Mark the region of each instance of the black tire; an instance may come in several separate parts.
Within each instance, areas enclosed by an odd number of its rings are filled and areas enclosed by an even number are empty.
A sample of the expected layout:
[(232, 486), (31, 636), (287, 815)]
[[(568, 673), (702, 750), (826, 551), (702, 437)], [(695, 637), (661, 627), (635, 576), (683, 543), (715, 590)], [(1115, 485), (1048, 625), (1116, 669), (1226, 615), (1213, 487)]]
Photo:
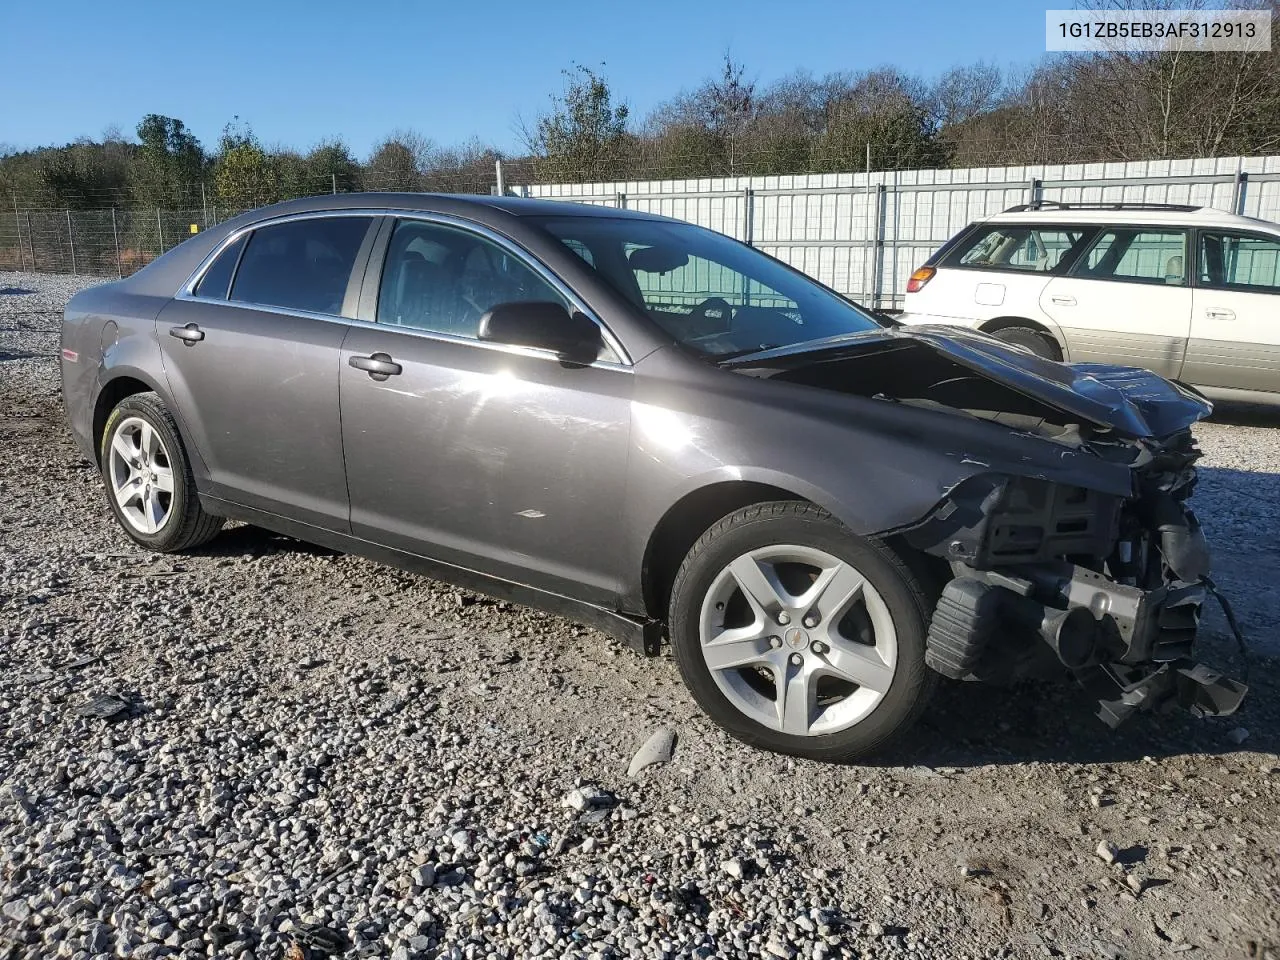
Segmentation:
[[(927, 626), (932, 607), (927, 591), (909, 565), (885, 543), (856, 536), (828, 512), (812, 504), (794, 501), (775, 501), (748, 506), (718, 521), (694, 544), (675, 577), (669, 614), (669, 633), (681, 675), (701, 708), (732, 736), (756, 748), (828, 762), (850, 762), (878, 752), (917, 721), (935, 688), (937, 675), (924, 664)], [(854, 566), (878, 591), (893, 620), (899, 646), (895, 673), (881, 701), (868, 715), (849, 728), (825, 735), (801, 736), (774, 731), (738, 710), (718, 687), (701, 653), (700, 619), (703, 600), (719, 573), (732, 561), (749, 551), (775, 544), (791, 544), (816, 548)]]
[[(134, 541), (154, 551), (165, 553), (187, 550), (209, 542), (219, 531), (226, 520), (206, 513), (201, 507), (189, 461), (174, 418), (158, 395), (152, 391), (129, 396), (120, 402), (108, 416), (99, 444), (99, 460), (107, 501), (121, 528)], [(125, 517), (122, 509), (112, 491), (109, 449), (116, 430), (126, 419), (135, 417), (146, 421), (159, 436), (167, 453), (174, 486), (170, 507), (164, 521), (153, 534), (137, 530)]]
[(1020, 326), (1011, 326), (993, 332), (993, 336), (1004, 341), (1027, 349), (1036, 355), (1048, 360), (1061, 361), (1062, 355), (1059, 346), (1051, 336), (1035, 328)]

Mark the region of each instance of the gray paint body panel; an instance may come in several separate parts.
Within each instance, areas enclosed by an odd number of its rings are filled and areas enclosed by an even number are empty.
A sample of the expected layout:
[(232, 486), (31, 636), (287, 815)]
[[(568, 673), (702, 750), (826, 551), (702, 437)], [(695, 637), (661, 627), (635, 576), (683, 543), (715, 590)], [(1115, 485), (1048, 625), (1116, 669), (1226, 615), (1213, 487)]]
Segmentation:
[[(68, 308), (63, 341), (82, 344), (82, 363), (95, 368), (94, 380), (63, 362), (68, 417), (81, 444), (102, 383), (115, 374), (107, 361), (144, 372), (179, 416), (205, 498), (338, 534), (553, 593), (593, 609), (612, 608), (643, 618), (645, 610), (644, 560), (654, 529), (684, 498), (715, 484), (751, 482), (774, 486), (827, 508), (858, 534), (885, 533), (918, 521), (962, 480), (985, 471), (1035, 477), (1126, 495), (1132, 491), (1131, 469), (1084, 447), (1074, 448), (993, 422), (788, 381), (785, 375), (718, 367), (685, 352), (564, 245), (521, 218), (522, 211), (567, 216), (626, 215), (573, 204), (408, 195), (342, 195), (293, 202), (253, 212), (184, 243), (131, 278), (79, 294)], [(414, 335), (368, 323), (172, 298), (223, 240), (242, 227), (279, 216), (330, 209), (429, 212), (467, 220), (502, 236), (557, 276), (606, 324), (634, 363), (630, 369), (570, 366), (544, 356)], [(1159, 385), (1166, 423), (1191, 423), (1209, 408), (1139, 371), (1053, 369), (971, 335), (950, 344), (951, 353), (1006, 390), (1011, 377), (1021, 390), (1114, 419), (1121, 435), (1142, 421), (1121, 394)], [(348, 366), (350, 356), (386, 351), (405, 369), (381, 383)], [(119, 357), (97, 357), (88, 342), (114, 317), (120, 325)], [(207, 339), (190, 347), (168, 336), (168, 327), (198, 322)], [(781, 351), (768, 362), (790, 368), (812, 362), (798, 351)], [(930, 330), (911, 341), (939, 346), (944, 334)], [(889, 330), (884, 341), (902, 341), (906, 334)], [(1077, 393), (1087, 378), (1093, 393)]]

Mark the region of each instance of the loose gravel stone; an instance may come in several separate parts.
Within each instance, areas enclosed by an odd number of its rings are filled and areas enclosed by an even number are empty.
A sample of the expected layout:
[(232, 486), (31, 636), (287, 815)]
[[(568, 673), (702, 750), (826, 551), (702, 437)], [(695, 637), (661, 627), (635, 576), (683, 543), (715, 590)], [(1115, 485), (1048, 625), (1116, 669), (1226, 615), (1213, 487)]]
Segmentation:
[[(1257, 647), (1250, 697), (1238, 722), (1143, 714), (1112, 734), (1075, 686), (946, 684), (914, 734), (865, 767), (835, 767), (769, 755), (732, 740), (697, 711), (670, 658), (640, 659), (583, 626), (233, 523), (201, 551), (176, 557), (147, 554), (114, 526), (96, 469), (69, 440), (58, 395), (58, 310), (88, 279), (0, 273), (0, 953), (6, 960), (115, 957), (398, 957), (410, 960), (830, 957), (834, 958), (1092, 956), (1123, 942), (1125, 957), (1159, 957), (1184, 947), (1203, 957), (1265, 956), (1280, 941), (1274, 852), (1280, 845), (1280, 723), (1273, 625), (1280, 617), (1280, 416), (1246, 410), (1202, 426), (1198, 513), (1215, 547), (1216, 575)], [(1119, 836), (1160, 868), (1142, 890), (1086, 853), (1101, 835)], [(676, 760), (619, 784), (639, 744), (661, 727), (681, 732)], [(1220, 615), (1206, 611), (1205, 659), (1239, 676)], [(75, 708), (102, 694), (128, 702), (112, 719), (77, 716)], [(1226, 747), (1228, 731), (1246, 724), (1249, 742)]]

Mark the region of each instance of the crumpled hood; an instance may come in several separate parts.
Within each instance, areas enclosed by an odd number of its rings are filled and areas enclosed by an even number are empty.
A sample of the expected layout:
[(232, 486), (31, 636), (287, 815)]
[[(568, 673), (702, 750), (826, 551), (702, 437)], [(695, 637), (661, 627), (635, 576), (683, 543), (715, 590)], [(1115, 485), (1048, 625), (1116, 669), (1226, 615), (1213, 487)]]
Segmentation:
[[(1126, 438), (1164, 437), (1210, 415), (1213, 404), (1192, 389), (1140, 368), (1096, 363), (1065, 364), (1046, 360), (989, 335), (961, 327), (920, 325), (885, 328), (751, 354), (724, 362), (727, 368), (767, 378), (777, 377), (838, 390), (897, 399), (933, 399), (950, 406), (980, 405), (991, 396), (974, 397), (975, 403), (967, 405), (965, 398), (980, 382), (999, 385), (1065, 415), (1072, 422), (1086, 423)], [(926, 388), (937, 396), (920, 396)], [(876, 378), (865, 376), (876, 369)], [(893, 365), (888, 372), (880, 364)]]

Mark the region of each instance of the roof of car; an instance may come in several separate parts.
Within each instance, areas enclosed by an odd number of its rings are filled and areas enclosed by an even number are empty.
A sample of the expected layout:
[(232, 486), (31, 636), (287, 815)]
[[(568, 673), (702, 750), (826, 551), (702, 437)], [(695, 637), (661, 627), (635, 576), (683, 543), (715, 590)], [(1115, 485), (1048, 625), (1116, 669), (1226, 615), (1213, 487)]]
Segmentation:
[(1208, 207), (1174, 207), (1154, 205), (1120, 204), (1112, 206), (1092, 205), (1071, 206), (1015, 207), (990, 217), (989, 222), (1021, 222), (1104, 224), (1137, 224), (1220, 227), (1238, 229), (1264, 230), (1270, 232), (1280, 231), (1280, 224), (1259, 218), (1247, 217)]
[(514, 216), (623, 217), (638, 219), (669, 219), (653, 214), (585, 203), (509, 196), (402, 192), (357, 192), (353, 193), (325, 194), (286, 201), (254, 211), (255, 219), (286, 214), (357, 208), (365, 209), (410, 210), (445, 213), (456, 212), (468, 206), (491, 208)]

